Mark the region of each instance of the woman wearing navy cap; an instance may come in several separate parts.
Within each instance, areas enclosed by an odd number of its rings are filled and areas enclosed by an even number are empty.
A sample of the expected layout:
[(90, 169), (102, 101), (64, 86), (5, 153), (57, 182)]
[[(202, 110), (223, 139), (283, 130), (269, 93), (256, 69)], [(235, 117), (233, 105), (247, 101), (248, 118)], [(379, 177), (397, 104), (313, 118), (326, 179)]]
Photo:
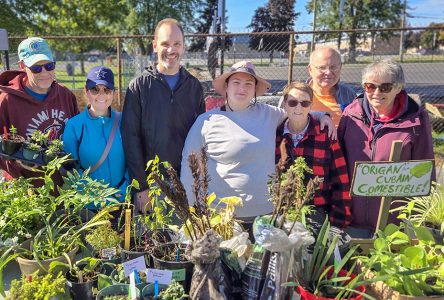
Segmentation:
[[(125, 190), (129, 183), (129, 178), (126, 168), (123, 145), (120, 130), (120, 113), (113, 110), (111, 106), (114, 96), (114, 75), (111, 69), (102, 66), (98, 66), (91, 69), (88, 74), (86, 84), (84, 90), (88, 104), (84, 111), (78, 115), (68, 120), (63, 136), (65, 151), (72, 154), (74, 158), (78, 160), (83, 171), (90, 167), (90, 177), (98, 180), (102, 180), (111, 187), (119, 188), (119, 192), (114, 195), (119, 202), (123, 202), (125, 198)], [(91, 202), (86, 208), (94, 210), (98, 208)]]

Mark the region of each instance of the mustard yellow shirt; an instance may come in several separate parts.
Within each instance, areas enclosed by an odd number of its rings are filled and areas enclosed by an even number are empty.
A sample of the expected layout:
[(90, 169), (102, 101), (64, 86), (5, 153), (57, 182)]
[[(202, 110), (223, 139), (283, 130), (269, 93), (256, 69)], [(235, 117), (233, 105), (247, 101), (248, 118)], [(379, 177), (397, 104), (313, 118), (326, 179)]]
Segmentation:
[(329, 113), (336, 127), (339, 125), (339, 121), (341, 117), (342, 113), (340, 106), (336, 101), (335, 97), (330, 95), (318, 95), (315, 91), (314, 93), (312, 110), (314, 111), (325, 112)]

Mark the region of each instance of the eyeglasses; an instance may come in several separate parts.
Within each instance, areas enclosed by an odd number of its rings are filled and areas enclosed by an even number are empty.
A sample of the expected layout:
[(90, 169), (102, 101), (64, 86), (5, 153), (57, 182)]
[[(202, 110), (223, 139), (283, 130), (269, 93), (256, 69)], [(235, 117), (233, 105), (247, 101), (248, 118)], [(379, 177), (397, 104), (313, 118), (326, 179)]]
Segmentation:
[(43, 68), (45, 68), (47, 72), (48, 71), (53, 71), (55, 68), (56, 63), (55, 62), (51, 62), (43, 65), (34, 65), (27, 68), (30, 69), (32, 73), (37, 74), (42, 72)]
[(106, 88), (108, 87), (103, 87), (103, 89), (97, 86), (94, 87), (90, 89), (89, 90), (92, 95), (96, 95), (101, 94), (103, 93), (107, 95), (111, 94), (114, 90), (112, 89)]
[(333, 65), (327, 66), (329, 65), (324, 65), (318, 66), (312, 65), (313, 67), (322, 73), (324, 73), (328, 71), (329, 69), (332, 72), (336, 72), (340, 70), (341, 66), (339, 65)]
[(384, 93), (388, 93), (393, 89), (394, 85), (393, 83), (382, 83), (381, 85), (377, 85), (372, 83), (364, 83), (363, 85), (365, 92), (369, 93), (373, 93), (377, 90), (375, 89), (379, 89), (380, 92)]
[(306, 108), (310, 106), (312, 102), (313, 101), (306, 101), (308, 100), (302, 101), (300, 101), (292, 99), (291, 100), (287, 100), (287, 102), (286, 102), (289, 107), (295, 107), (299, 104), (304, 108)]

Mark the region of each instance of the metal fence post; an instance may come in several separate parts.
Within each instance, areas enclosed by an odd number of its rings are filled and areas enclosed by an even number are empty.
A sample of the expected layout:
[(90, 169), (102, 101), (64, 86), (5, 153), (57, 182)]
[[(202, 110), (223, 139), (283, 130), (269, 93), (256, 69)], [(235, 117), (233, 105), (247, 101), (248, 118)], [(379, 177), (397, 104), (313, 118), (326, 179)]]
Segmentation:
[(117, 74), (118, 78), (117, 91), (118, 96), (117, 101), (118, 99), (118, 106), (120, 110), (121, 108), (121, 95), (122, 79), (122, 75), (121, 71), (122, 67), (121, 60), (121, 39), (119, 38), (116, 39), (117, 43)]
[(289, 38), (289, 47), (288, 66), (288, 84), (290, 84), (292, 80), (293, 68), (294, 50), (294, 33), (290, 33)]

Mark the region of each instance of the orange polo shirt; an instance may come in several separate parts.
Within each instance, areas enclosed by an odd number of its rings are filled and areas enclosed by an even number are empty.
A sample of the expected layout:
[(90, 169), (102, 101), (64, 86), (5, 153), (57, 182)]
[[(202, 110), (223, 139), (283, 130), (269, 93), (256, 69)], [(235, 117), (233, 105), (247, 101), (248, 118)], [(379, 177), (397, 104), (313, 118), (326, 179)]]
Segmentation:
[(315, 91), (313, 96), (313, 103), (312, 110), (314, 111), (325, 112), (329, 113), (336, 127), (339, 125), (339, 121), (341, 117), (342, 113), (340, 106), (337, 102), (334, 96), (326, 95), (327, 96), (322, 95), (318, 95)]

